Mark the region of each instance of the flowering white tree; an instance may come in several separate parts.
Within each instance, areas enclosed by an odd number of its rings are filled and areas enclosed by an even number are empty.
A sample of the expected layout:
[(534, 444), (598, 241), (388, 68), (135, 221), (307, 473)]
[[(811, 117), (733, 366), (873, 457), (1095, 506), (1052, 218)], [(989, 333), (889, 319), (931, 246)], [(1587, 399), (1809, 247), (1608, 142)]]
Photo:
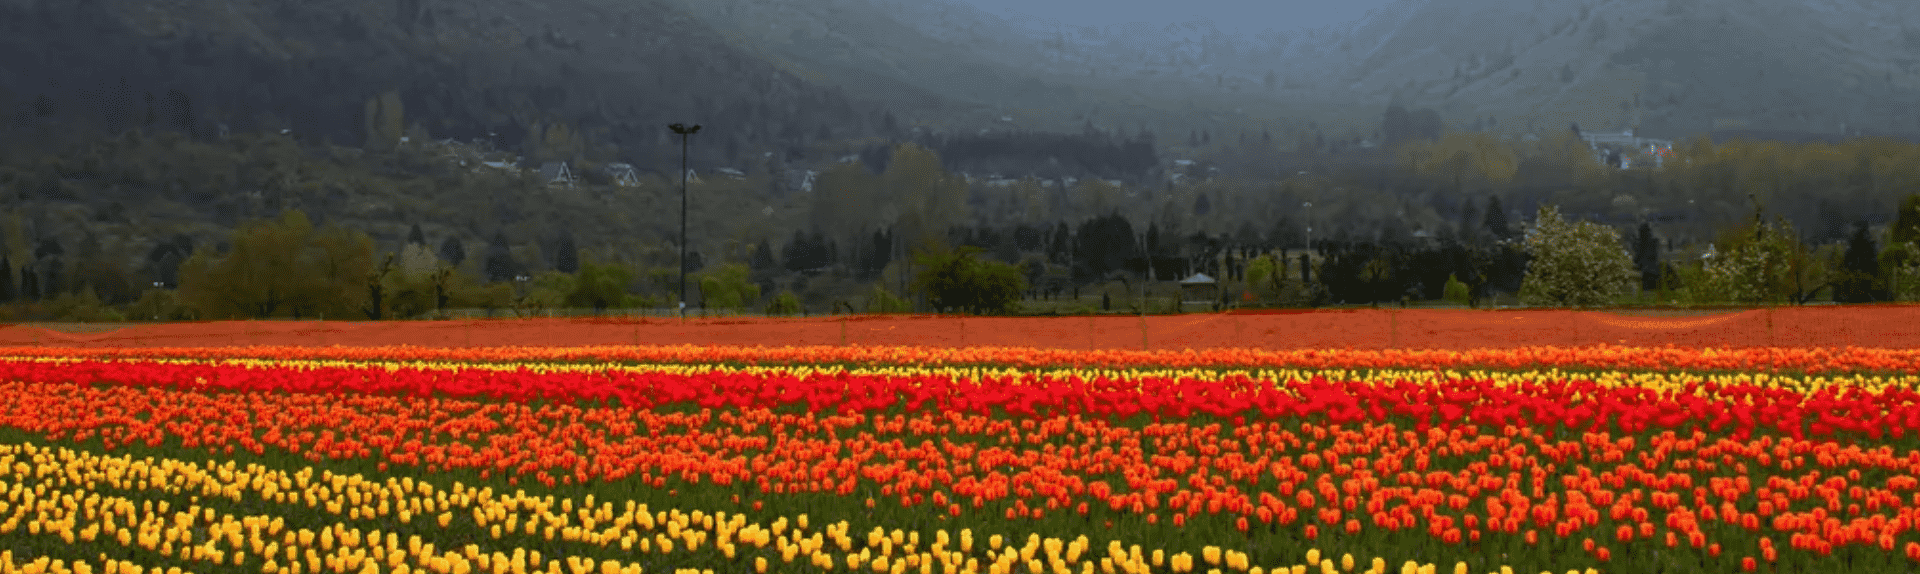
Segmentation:
[(1720, 240), (1702, 266), (1698, 284), (1691, 287), (1694, 300), (1701, 303), (1732, 303), (1750, 305), (1793, 301), (1796, 294), (1810, 278), (1817, 284), (1824, 279), (1796, 276), (1808, 270), (1806, 251), (1797, 241), (1791, 226), (1783, 221), (1764, 225), (1757, 222), (1732, 229)]
[(1541, 206), (1536, 223), (1527, 233), (1524, 244), (1532, 258), (1522, 283), (1521, 296), (1528, 304), (1554, 306), (1598, 306), (1607, 304), (1634, 284), (1636, 271), (1617, 231), (1612, 228), (1592, 222), (1569, 222), (1562, 220), (1556, 206)]

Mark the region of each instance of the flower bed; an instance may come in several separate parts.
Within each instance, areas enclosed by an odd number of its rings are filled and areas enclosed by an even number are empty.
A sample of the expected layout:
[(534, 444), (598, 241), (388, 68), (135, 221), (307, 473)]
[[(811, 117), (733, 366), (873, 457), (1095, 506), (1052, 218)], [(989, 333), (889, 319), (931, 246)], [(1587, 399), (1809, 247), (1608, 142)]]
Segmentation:
[[(641, 360), (671, 353), (687, 362), (792, 361), (798, 350), (700, 349), (567, 350), (279, 349), (60, 351), (0, 362), (1, 445), (0, 544), (22, 565), (42, 556), (118, 573), (122, 561), (197, 572), (434, 571), (666, 572), (669, 568), (823, 570), (1014, 572), (1262, 571), (1445, 564), (1473, 571), (1727, 571), (1745, 568), (1907, 570), (1920, 560), (1920, 538), (1912, 530), (1920, 469), (1920, 375), (1739, 375), (1662, 372), (1447, 369), (1447, 365), (1500, 364), (1500, 354), (1364, 355), (1344, 351), (1289, 357), (1347, 361), (1346, 369), (1283, 368), (1231, 371), (1154, 367), (1151, 355), (1110, 354), (1130, 370), (925, 367), (960, 355), (905, 350), (822, 357), (871, 366), (587, 365), (587, 358)], [(1905, 355), (1852, 351), (1766, 353), (1842, 371), (1855, 364), (1908, 373)], [(1542, 350), (1506, 355), (1572, 362), (1638, 361), (1616, 350)], [(1754, 355), (1664, 350), (1698, 365), (1751, 366)], [(1001, 348), (974, 356), (1041, 364), (1057, 356)]]

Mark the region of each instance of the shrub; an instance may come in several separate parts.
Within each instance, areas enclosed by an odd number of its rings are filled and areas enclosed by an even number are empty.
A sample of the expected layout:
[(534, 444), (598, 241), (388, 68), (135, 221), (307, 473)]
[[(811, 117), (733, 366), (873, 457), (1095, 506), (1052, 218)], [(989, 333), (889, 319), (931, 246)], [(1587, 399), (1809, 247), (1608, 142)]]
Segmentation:
[(1015, 312), (1026, 286), (1026, 280), (1015, 266), (995, 261), (980, 261), (973, 256), (982, 251), (976, 247), (964, 246), (957, 251), (921, 254), (917, 259), (921, 270), (915, 280), (915, 286), (927, 294), (928, 301), (936, 310), (978, 313), (1005, 314)]
[(907, 313), (911, 311), (911, 305), (905, 300), (895, 295), (880, 285), (876, 283), (868, 294), (867, 313)]
[(705, 309), (713, 310), (726, 310), (739, 311), (751, 302), (757, 301), (761, 295), (759, 286), (749, 281), (749, 271), (746, 265), (734, 263), (701, 272), (696, 276)]
[(780, 292), (766, 307), (764, 312), (768, 315), (793, 315), (801, 312), (802, 306), (798, 297), (791, 290)]
[(1470, 294), (1470, 289), (1465, 283), (1458, 280), (1457, 276), (1450, 274), (1449, 278), (1445, 285), (1443, 296), (1445, 300), (1461, 305), (1468, 305), (1471, 303)]

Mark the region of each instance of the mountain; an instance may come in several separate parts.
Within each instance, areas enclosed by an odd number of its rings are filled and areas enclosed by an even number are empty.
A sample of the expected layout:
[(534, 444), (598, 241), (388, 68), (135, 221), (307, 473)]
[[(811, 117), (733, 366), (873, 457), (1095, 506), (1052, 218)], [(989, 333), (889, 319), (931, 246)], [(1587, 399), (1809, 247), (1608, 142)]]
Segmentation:
[[(522, 148), (537, 159), (620, 160), (660, 169), (677, 159), (678, 142), (663, 126), (673, 122), (709, 123), (695, 157), (708, 163), (731, 162), (753, 150), (784, 150), (800, 156), (813, 141), (874, 136), (887, 108), (882, 103), (848, 97), (843, 89), (802, 79), (742, 50), (696, 18), (652, 0), (402, 0), (374, 3), (339, 0), (236, 0), (157, 2), (143, 0), (0, 0), (0, 52), (10, 55), (0, 78), (0, 100), (16, 126), (84, 123), (110, 131), (142, 125), (197, 133), (288, 130), (304, 141), (360, 146), (371, 136), (372, 114), (436, 138), (489, 139), (500, 148)], [(375, 99), (392, 91), (400, 103), (376, 115)]]
[(1216, 110), (1254, 108), (1276, 127), (1300, 127), (1279, 119), (1304, 114), (1331, 133), (1372, 134), (1389, 104), (1437, 109), (1454, 128), (1534, 134), (1576, 123), (1591, 130), (1629, 129), (1655, 137), (1681, 137), (1713, 131), (1795, 137), (1920, 133), (1920, 114), (1899, 105), (1920, 93), (1920, 4), (1888, 0), (1749, 1), (1711, 0), (1396, 0), (1356, 22), (1310, 29), (1288, 29), (1283, 21), (1252, 37), (1224, 33), (1208, 21), (1093, 27), (991, 14), (948, 0), (892, 0), (879, 6), (931, 37), (967, 44), (1093, 94), (1097, 85), (1145, 84), (1162, 90), (1157, 94)]
[[(1119, 41), (1124, 34), (1063, 40), (1037, 36), (1034, 31), (964, 4), (927, 0), (665, 0), (721, 31), (731, 42), (805, 79), (846, 89), (849, 94), (884, 102), (903, 110), (902, 119), (931, 130), (970, 131), (985, 129), (1078, 132), (1090, 123), (1098, 129), (1133, 134), (1143, 130), (1165, 134), (1199, 130), (1286, 129), (1306, 123), (1307, 110), (1256, 91), (1258, 81), (1239, 75), (1223, 78), (1192, 63), (1190, 58), (1145, 55), (1158, 47)], [(1119, 56), (1091, 56), (1092, 52), (1123, 47), (1149, 67), (1117, 64)]]
[(1682, 0), (1426, 0), (1392, 26), (1362, 27), (1350, 40), (1361, 47), (1338, 78), (1338, 84), (1360, 96), (1434, 107), (1459, 127), (1490, 116), (1496, 129), (1539, 132), (1576, 122), (1590, 129), (1618, 130), (1637, 126), (1639, 133), (1659, 137), (1679, 137), (1732, 128), (1839, 134), (1870, 126), (1885, 132), (1920, 132), (1920, 116), (1898, 104), (1920, 95), (1920, 26), (1920, 8), (1911, 3), (1876, 0), (1828, 0), (1823, 2)]

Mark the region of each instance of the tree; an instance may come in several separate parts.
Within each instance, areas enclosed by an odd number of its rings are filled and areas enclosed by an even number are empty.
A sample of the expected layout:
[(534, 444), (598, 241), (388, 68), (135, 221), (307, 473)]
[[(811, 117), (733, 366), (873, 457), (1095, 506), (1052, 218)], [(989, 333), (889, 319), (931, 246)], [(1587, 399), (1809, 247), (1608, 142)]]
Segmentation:
[(1634, 248), (1633, 257), (1636, 268), (1640, 271), (1642, 289), (1650, 291), (1657, 289), (1660, 271), (1659, 264), (1659, 245), (1652, 232), (1649, 223), (1643, 222), (1639, 226), (1638, 233), (1634, 242)]
[(314, 291), (312, 311), (319, 317), (347, 318), (362, 311), (369, 293), (366, 287), (366, 277), (373, 271), (374, 243), (370, 236), (358, 231), (329, 225), (316, 232), (313, 241), (316, 257), (310, 270), (312, 275), (306, 286)]
[(463, 243), (453, 236), (448, 236), (441, 244), (438, 251), (438, 256), (449, 265), (457, 267), (463, 262), (466, 254)]
[(556, 271), (545, 271), (533, 276), (526, 292), (521, 298), (520, 305), (523, 312), (537, 312), (544, 309), (562, 308), (577, 288), (577, 281), (574, 276)]
[(1487, 209), (1484, 216), (1483, 227), (1489, 231), (1497, 240), (1506, 240), (1512, 238), (1512, 233), (1509, 227), (1505, 212), (1498, 196), (1488, 196)]
[(387, 301), (386, 301), (388, 278), (394, 272), (396, 255), (392, 253), (388, 253), (382, 263), (368, 270), (363, 283), (368, 296), (361, 310), (370, 320), (379, 321), (387, 316)]
[(1444, 284), (1444, 291), (1443, 298), (1450, 302), (1461, 305), (1471, 305), (1472, 302), (1468, 285), (1463, 282), (1459, 281), (1456, 275), (1449, 275), (1448, 281)]
[(1702, 267), (1701, 277), (1692, 290), (1696, 298), (1712, 302), (1728, 302), (1751, 305), (1772, 302), (1797, 302), (1803, 296), (1805, 281), (1801, 274), (1804, 269), (1802, 249), (1789, 226), (1783, 220), (1773, 225), (1762, 224), (1757, 213), (1752, 223), (1724, 230), (1715, 244), (1713, 254)]
[(563, 231), (557, 241), (555, 259), (555, 270), (564, 273), (572, 274), (580, 271), (579, 256), (579, 251), (575, 243), (573, 235), (569, 232)]
[(928, 303), (941, 312), (958, 311), (970, 314), (1003, 314), (1013, 312), (1027, 286), (1025, 279), (1013, 265), (995, 261), (982, 261), (974, 257), (983, 250), (969, 246), (963, 246), (955, 250), (946, 252), (922, 252), (917, 254), (916, 261), (921, 269), (915, 280), (915, 288), (926, 294)]
[(908, 313), (911, 309), (911, 305), (906, 301), (885, 288), (883, 284), (876, 282), (869, 291), (867, 300), (866, 313)]
[(0, 254), (0, 302), (12, 302), (15, 298), (15, 289), (13, 269), (11, 264), (6, 256)]
[(1842, 272), (1833, 291), (1833, 301), (1840, 303), (1865, 303), (1875, 301), (1874, 278), (1881, 275), (1877, 258), (1878, 249), (1869, 233), (1866, 221), (1856, 222), (1855, 228), (1843, 257)]
[(592, 307), (597, 314), (612, 306), (629, 306), (632, 302), (632, 298), (626, 290), (634, 278), (633, 270), (615, 263), (597, 264), (588, 261), (580, 269), (574, 290), (568, 299), (567, 305), (577, 307)]
[(760, 296), (760, 288), (749, 280), (749, 269), (744, 264), (730, 263), (699, 273), (697, 280), (704, 307), (708, 309), (717, 309), (738, 311), (747, 305), (758, 300)]
[(417, 222), (412, 224), (408, 234), (406, 243), (410, 245), (426, 245), (426, 241), (422, 229)]
[(799, 299), (791, 290), (782, 290), (767, 306), (764, 312), (768, 315), (793, 315), (802, 312), (802, 307)]
[(399, 318), (412, 318), (440, 306), (440, 297), (444, 294), (444, 277), (439, 275), (444, 265), (424, 243), (415, 243), (410, 241), (402, 247), (393, 273), (384, 276), (385, 312)]
[(316, 293), (309, 284), (316, 259), (308, 249), (313, 227), (303, 212), (295, 210), (284, 213), (278, 221), (249, 222), (233, 233), (231, 250), (222, 256), (204, 250), (198, 251), (181, 267), (181, 296), (207, 317), (249, 316), (262, 319), (271, 317), (284, 306), (309, 307), (319, 302), (310, 299)]
[[(1913, 264), (1920, 263), (1920, 254), (1906, 248), (1909, 243), (1920, 244), (1920, 194), (1911, 194), (1902, 200), (1896, 212), (1895, 220), (1888, 230), (1887, 246), (1881, 253), (1883, 273), (1897, 275), (1901, 269)], [(1895, 288), (1900, 287), (1899, 282), (1890, 277), (1881, 281)]]
[(1632, 283), (1635, 270), (1616, 229), (1591, 222), (1570, 223), (1562, 220), (1556, 206), (1548, 205), (1540, 208), (1536, 227), (1530, 231), (1525, 241), (1526, 249), (1533, 258), (1523, 280), (1522, 297), (1531, 304), (1558, 306), (1598, 306), (1610, 303), (1616, 295), (1628, 289)]
[(494, 237), (490, 240), (484, 266), (485, 275), (488, 282), (502, 282), (514, 280), (519, 271), (510, 251), (509, 245), (503, 232), (497, 231)]

